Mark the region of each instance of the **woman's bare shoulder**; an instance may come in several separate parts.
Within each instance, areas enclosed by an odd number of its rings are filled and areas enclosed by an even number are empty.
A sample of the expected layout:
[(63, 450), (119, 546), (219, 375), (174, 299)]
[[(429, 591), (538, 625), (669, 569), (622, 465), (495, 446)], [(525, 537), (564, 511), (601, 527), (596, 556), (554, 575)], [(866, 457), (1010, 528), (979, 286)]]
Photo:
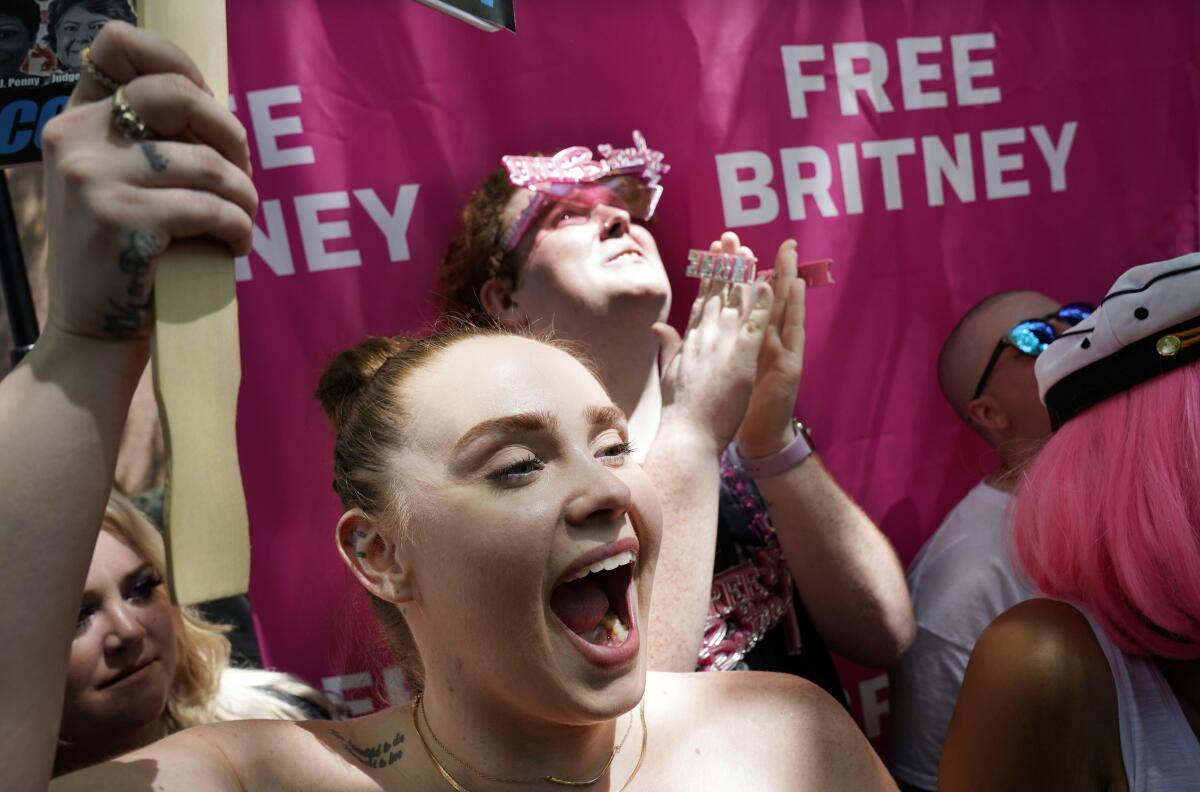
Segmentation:
[(1095, 788), (1095, 778), (1119, 780), (1124, 774), (1121, 761), (1115, 689), (1107, 661), (1087, 619), (1071, 605), (1055, 600), (1035, 599), (1018, 604), (998, 617), (981, 635), (974, 647), (944, 746), (939, 773), (941, 786), (949, 790), (1024, 789), (1034, 782), (1053, 789)]
[(1112, 680), (1107, 660), (1086, 617), (1072, 605), (1061, 601), (1045, 599), (1032, 599), (1018, 604), (1002, 614), (982, 633), (976, 644), (967, 673), (989, 678), (989, 689), (1000, 691), (1003, 697), (1020, 696), (1045, 704), (1045, 690), (1055, 690), (1054, 701), (1070, 705), (1061, 708), (1066, 715), (1085, 712), (1112, 693)]
[(334, 790), (378, 789), (370, 775), (398, 763), (405, 752), (402, 739), (373, 739), (381, 724), (368, 717), (351, 721), (234, 721), (197, 727), (180, 732), (118, 759), (57, 779), (50, 789), (59, 792), (122, 790), (187, 790), (191, 792), (251, 792), (255, 790), (316, 788)]
[(689, 707), (701, 708), (719, 721), (743, 717), (764, 718), (774, 722), (786, 722), (803, 725), (813, 722), (848, 721), (844, 708), (819, 687), (805, 679), (787, 674), (767, 672), (740, 671), (719, 673), (653, 673), (648, 677), (647, 695), (678, 702), (690, 702)]
[(652, 674), (647, 692), (648, 705), (666, 713), (667, 724), (681, 757), (692, 761), (707, 754), (742, 768), (756, 767), (766, 774), (757, 787), (832, 789), (895, 789), (879, 758), (844, 708), (818, 686), (793, 675), (761, 672), (728, 672), (724, 673)]

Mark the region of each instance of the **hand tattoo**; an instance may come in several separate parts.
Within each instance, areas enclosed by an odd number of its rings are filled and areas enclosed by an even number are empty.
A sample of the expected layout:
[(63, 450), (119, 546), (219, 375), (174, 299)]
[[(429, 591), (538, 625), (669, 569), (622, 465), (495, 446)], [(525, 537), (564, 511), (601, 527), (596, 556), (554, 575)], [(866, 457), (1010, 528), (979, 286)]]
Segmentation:
[(155, 142), (146, 141), (139, 144), (148, 161), (153, 171), (160, 173), (166, 170), (169, 162), (167, 158), (158, 152)]
[(386, 741), (367, 748), (363, 748), (355, 744), (339, 732), (331, 728), (330, 733), (339, 741), (351, 756), (367, 767), (375, 769), (381, 769), (389, 766), (400, 760), (403, 752), (400, 746), (405, 741), (405, 736), (398, 732), (391, 741)]
[(135, 231), (130, 234), (129, 246), (119, 254), (118, 265), (129, 277), (124, 300), (110, 298), (110, 305), (114, 312), (104, 317), (104, 331), (118, 337), (131, 337), (137, 334), (143, 326), (150, 307), (150, 291), (146, 279), (147, 274), (161, 248), (160, 238), (152, 232)]

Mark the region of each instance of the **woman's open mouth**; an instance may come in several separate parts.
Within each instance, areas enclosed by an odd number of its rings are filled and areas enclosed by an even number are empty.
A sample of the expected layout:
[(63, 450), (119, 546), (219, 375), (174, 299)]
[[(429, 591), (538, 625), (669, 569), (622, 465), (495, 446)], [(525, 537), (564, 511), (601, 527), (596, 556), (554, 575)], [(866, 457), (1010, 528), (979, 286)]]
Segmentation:
[(636, 540), (623, 540), (599, 549), (603, 556), (565, 577), (551, 592), (550, 608), (564, 628), (568, 638), (590, 662), (604, 666), (619, 665), (636, 656), (639, 646), (637, 623), (633, 598), (633, 584), (637, 558)]

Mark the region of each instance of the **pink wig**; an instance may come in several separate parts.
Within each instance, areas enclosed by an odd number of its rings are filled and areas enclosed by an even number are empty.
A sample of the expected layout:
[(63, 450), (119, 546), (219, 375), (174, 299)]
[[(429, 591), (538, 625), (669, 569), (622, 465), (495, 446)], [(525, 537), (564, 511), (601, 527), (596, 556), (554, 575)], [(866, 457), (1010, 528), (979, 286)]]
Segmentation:
[(1200, 365), (1189, 365), (1153, 379), (1106, 400), (1066, 422), (1048, 442), (1026, 474), (1016, 506), (1014, 536), (1016, 554), (1035, 584), (1047, 595), (1077, 602), (1098, 620), (1111, 640), (1128, 653), (1181, 660), (1200, 658)]

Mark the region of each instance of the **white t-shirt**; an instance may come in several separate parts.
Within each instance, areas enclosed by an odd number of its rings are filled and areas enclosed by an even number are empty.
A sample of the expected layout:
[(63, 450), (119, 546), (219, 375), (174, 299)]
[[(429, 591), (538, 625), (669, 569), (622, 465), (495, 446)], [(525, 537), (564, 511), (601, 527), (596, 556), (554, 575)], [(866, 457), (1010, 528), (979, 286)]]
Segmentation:
[(1008, 544), (1013, 496), (980, 482), (954, 508), (912, 561), (907, 577), (917, 629), (913, 645), (892, 673), (890, 696), (893, 738), (891, 768), (897, 779), (923, 789), (935, 790), (942, 746), (973, 646), (979, 635), (1002, 612), (1033, 595), (1031, 585), (1015, 571), (1010, 560)]

